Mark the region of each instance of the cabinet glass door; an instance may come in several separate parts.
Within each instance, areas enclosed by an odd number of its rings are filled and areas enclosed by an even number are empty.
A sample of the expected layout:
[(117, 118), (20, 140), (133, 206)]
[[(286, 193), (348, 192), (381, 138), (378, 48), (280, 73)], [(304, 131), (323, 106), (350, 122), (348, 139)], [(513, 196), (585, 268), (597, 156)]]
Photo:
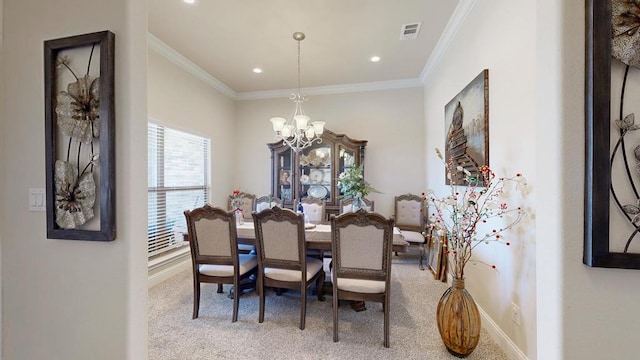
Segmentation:
[[(354, 167), (358, 165), (356, 155), (356, 151), (352, 149), (339, 145), (338, 148), (338, 163), (336, 171), (336, 178), (347, 169)], [(338, 195), (343, 195), (341, 191)]]
[(320, 199), (326, 199), (329, 203), (332, 198), (332, 148), (330, 144), (321, 143), (313, 146), (301, 153), (299, 159), (299, 175), (300, 197), (312, 197)]
[(285, 203), (291, 203), (293, 198), (292, 187), (292, 181), (293, 177), (292, 170), (292, 153), (288, 151), (278, 154), (278, 160), (277, 158), (278, 166), (277, 171), (278, 176), (277, 197), (285, 201)]

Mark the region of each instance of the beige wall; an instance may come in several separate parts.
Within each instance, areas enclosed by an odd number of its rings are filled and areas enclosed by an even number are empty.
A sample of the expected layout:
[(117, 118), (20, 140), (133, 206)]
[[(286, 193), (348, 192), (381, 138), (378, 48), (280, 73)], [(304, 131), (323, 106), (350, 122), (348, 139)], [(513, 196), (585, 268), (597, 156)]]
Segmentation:
[(235, 132), (234, 117), (235, 106), (233, 101), (220, 93), (153, 50), (149, 50), (148, 68), (148, 112), (150, 120), (181, 130), (197, 134), (211, 139), (211, 164), (212, 186), (211, 203), (226, 206), (226, 200), (231, 189), (234, 185), (233, 180), (234, 168), (233, 153)]
[[(146, 359), (146, 257), (145, 224), (134, 219), (146, 213), (146, 141), (146, 109), (145, 2), (137, 0), (104, 2), (92, 0), (2, 0), (2, 87), (0, 91), (0, 223), (2, 294), (2, 358), (9, 359)], [(484, 68), (490, 68), (491, 165), (499, 172), (520, 171), (526, 174), (533, 189), (528, 205), (536, 209), (522, 234), (518, 233), (518, 246), (496, 255), (486, 250), (479, 255), (499, 262), (500, 272), (480, 270), (469, 275), (469, 287), (474, 297), (530, 360), (636, 358), (635, 334), (639, 333), (640, 316), (635, 310), (640, 291), (640, 279), (634, 270), (588, 268), (582, 264), (584, 138), (584, 0), (539, 0), (532, 5), (525, 1), (480, 1), (424, 89), (425, 122), (413, 114), (422, 112), (423, 101), (403, 100), (405, 96), (422, 98), (421, 90), (393, 90), (369, 93), (311, 96), (305, 108), (312, 118), (324, 118), (332, 130), (369, 140), (367, 174), (385, 194), (380, 196), (381, 211), (390, 212), (390, 197), (400, 189), (417, 192), (428, 186), (441, 190), (443, 171), (430, 149), (443, 145), (443, 105)], [(110, 244), (46, 239), (44, 213), (27, 212), (28, 187), (44, 187), (42, 40), (106, 29), (116, 33), (117, 240)], [(269, 192), (267, 142), (271, 142), (268, 118), (276, 114), (289, 114), (292, 106), (287, 99), (241, 101), (236, 104), (237, 146), (229, 145), (229, 150), (241, 153), (230, 167), (238, 177), (218, 186), (226, 192), (238, 185), (262, 193)], [(509, 323), (508, 311), (511, 301), (520, 303), (523, 318), (520, 329)], [(387, 145), (391, 134), (409, 136)], [(417, 166), (418, 180), (406, 175)], [(403, 123), (417, 131), (402, 133)], [(410, 151), (413, 141), (424, 151)]]
[[(368, 197), (376, 202), (376, 211), (388, 216), (393, 213), (393, 196), (409, 192), (420, 194), (423, 190), (425, 168), (423, 108), (423, 88), (401, 89), (327, 95), (310, 95), (308, 101), (304, 105), (305, 112), (314, 120), (325, 120), (327, 128), (336, 133), (343, 133), (355, 139), (367, 140), (365, 164), (365, 177), (381, 194), (372, 194)], [(239, 157), (236, 162), (235, 175), (236, 186), (260, 196), (270, 193), (270, 153), (266, 145), (275, 140), (269, 119), (274, 116), (288, 117), (293, 110), (293, 104), (287, 97), (276, 99), (238, 101), (236, 117), (237, 125), (236, 151)]]
[[(3, 45), (2, 120), (0, 124), (1, 189), (0, 214), (0, 237), (2, 241), (2, 359), (146, 359), (146, 295), (147, 291), (146, 264), (145, 223), (138, 220), (146, 216), (146, 2), (138, 0), (99, 1), (95, 0), (3, 0)], [(116, 170), (116, 211), (117, 239), (112, 242), (96, 242), (46, 239), (45, 212), (28, 212), (28, 188), (45, 188), (43, 40), (109, 29), (115, 34)]]
[[(445, 194), (449, 190), (444, 184), (444, 166), (433, 150), (436, 146), (444, 150), (444, 106), (484, 69), (489, 69), (489, 164), (498, 176), (511, 176), (522, 172), (529, 182), (531, 193), (522, 203), (529, 214), (516, 228), (508, 233), (508, 239), (513, 245), (509, 247), (499, 244), (482, 244), (474, 249), (474, 258), (482, 263), (466, 266), (466, 286), (479, 305), (528, 358), (536, 359), (536, 223), (535, 197), (538, 192), (535, 141), (536, 137), (535, 100), (536, 64), (535, 39), (536, 19), (535, 2), (502, 0), (498, 1), (478, 1), (439, 63), (426, 82), (425, 89), (427, 186), (433, 188), (437, 194)], [(511, 319), (511, 303), (517, 304), (521, 311), (521, 326), (516, 326)], [(491, 229), (501, 227), (500, 219), (492, 219)], [(484, 264), (496, 265), (497, 271)]]
[[(5, 109), (4, 108), (4, 99), (3, 95), (4, 87), (4, 83), (3, 50), (3, 38), (4, 40), (3, 31), (3, 7), (4, 9), (3, 0), (0, 0), (0, 109)], [(4, 163), (3, 157), (0, 155), (0, 192), (5, 190), (3, 185), (5, 176)], [(0, 289), (2, 288), (2, 266), (1, 245), (3, 236), (1, 229), (0, 231)], [(0, 110), (0, 129), (3, 129), (1, 124), (4, 122), (4, 113)], [(0, 149), (2, 149), (2, 144), (4, 141), (4, 136), (1, 134), (7, 134), (3, 131), (0, 135)], [(3, 341), (0, 335), (0, 357), (1, 359)], [(4, 218), (3, 209), (0, 205), (0, 218)], [(1, 310), (0, 313), (0, 324), (2, 324), (3, 318)], [(0, 309), (2, 309), (2, 296), (0, 296)], [(0, 229), (2, 228), (2, 221), (0, 221)], [(0, 295), (3, 294), (1, 290)], [(0, 334), (1, 336), (1, 329)]]
[[(543, 69), (552, 69), (549, 73), (540, 71), (543, 81), (538, 97), (540, 114), (538, 118), (541, 129), (550, 130), (551, 149), (540, 143), (537, 148), (547, 157), (548, 164), (539, 164), (547, 167), (545, 173), (558, 180), (558, 184), (540, 206), (551, 209), (550, 215), (558, 215), (539, 226), (549, 225), (554, 232), (547, 237), (540, 236), (538, 240), (538, 259), (554, 250), (545, 263), (545, 267), (538, 267), (539, 284), (551, 284), (539, 297), (539, 334), (546, 332), (545, 337), (555, 336), (558, 328), (562, 329), (557, 347), (539, 348), (540, 359), (572, 359), (576, 358), (593, 359), (637, 358), (637, 335), (640, 331), (640, 314), (637, 310), (637, 300), (640, 296), (640, 278), (637, 270), (590, 268), (582, 264), (583, 244), (583, 181), (575, 181), (584, 178), (584, 18), (584, 2), (579, 0), (564, 1), (559, 4), (550, 0), (546, 0), (539, 7), (540, 19), (546, 19), (547, 29), (539, 29), (538, 38), (542, 45), (539, 50), (545, 61)], [(627, 111), (631, 111), (638, 106), (628, 97), (625, 106), (630, 101)], [(630, 86), (637, 88), (638, 80), (634, 75)], [(562, 224), (561, 233), (555, 233), (556, 224)], [(617, 118), (617, 108), (613, 107), (613, 118)], [(560, 313), (559, 320), (549, 320)], [(549, 36), (550, 32), (557, 34), (557, 38)], [(552, 339), (549, 345), (555, 345)]]

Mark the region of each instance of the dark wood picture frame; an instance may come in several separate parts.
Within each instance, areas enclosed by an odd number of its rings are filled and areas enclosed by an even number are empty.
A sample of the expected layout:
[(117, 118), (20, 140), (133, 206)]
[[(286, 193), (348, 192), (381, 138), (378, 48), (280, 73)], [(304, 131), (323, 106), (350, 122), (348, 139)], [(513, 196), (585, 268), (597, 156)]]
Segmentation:
[(586, 34), (585, 125), (586, 164), (585, 169), (585, 198), (584, 215), (585, 221), (583, 263), (591, 267), (640, 269), (640, 254), (630, 253), (611, 252), (609, 235), (610, 227), (610, 204), (611, 172), (610, 154), (611, 129), (611, 22), (611, 1), (586, 0)]
[[(115, 217), (115, 116), (114, 93), (114, 67), (115, 35), (109, 31), (91, 33), (44, 41), (45, 122), (46, 190), (47, 238), (58, 239), (102, 241), (114, 241), (116, 236)], [(99, 50), (99, 85), (96, 86), (99, 92), (99, 102), (97, 109), (99, 117), (99, 139), (97, 148), (97, 159), (91, 158), (97, 169), (99, 188), (95, 192), (96, 200), (99, 204), (99, 230), (86, 229), (81, 225), (77, 228), (62, 228), (56, 222), (56, 201), (55, 168), (59, 146), (66, 148), (72, 144), (58, 144), (60, 138), (58, 132), (57, 97), (62, 90), (58, 82), (59, 72), (65, 70), (58, 58), (61, 52), (84, 48), (90, 47), (92, 56), (94, 48)], [(81, 152), (78, 146), (78, 159)], [(93, 140), (91, 144), (93, 154)], [(87, 64), (87, 75), (89, 70)]]
[[(489, 166), (489, 69), (484, 69), (452, 99), (444, 107), (445, 119), (445, 160), (454, 162), (454, 167), (461, 166), (467, 170), (476, 178), (480, 178), (479, 167), (484, 166)], [(463, 172), (450, 174), (455, 178), (445, 177), (445, 182), (448, 186), (453, 181), (458, 185), (467, 186), (467, 178)]]

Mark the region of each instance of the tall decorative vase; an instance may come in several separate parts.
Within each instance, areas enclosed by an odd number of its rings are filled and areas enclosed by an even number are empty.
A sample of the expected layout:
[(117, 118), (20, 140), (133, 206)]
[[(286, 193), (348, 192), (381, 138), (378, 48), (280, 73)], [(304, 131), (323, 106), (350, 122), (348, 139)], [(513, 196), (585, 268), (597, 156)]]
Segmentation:
[(244, 223), (244, 215), (242, 211), (243, 210), (237, 209), (235, 211), (236, 224), (239, 225), (243, 225)]
[(367, 210), (366, 209), (366, 205), (364, 201), (363, 201), (361, 197), (355, 196), (352, 205), (352, 211), (355, 212), (361, 209)]
[(452, 286), (445, 291), (438, 304), (437, 311), (437, 324), (442, 339), (446, 347), (450, 353), (458, 357), (465, 357), (472, 353), (478, 344), (481, 327), (481, 321), (479, 312), (474, 300), (465, 288), (464, 279), (453, 279)]

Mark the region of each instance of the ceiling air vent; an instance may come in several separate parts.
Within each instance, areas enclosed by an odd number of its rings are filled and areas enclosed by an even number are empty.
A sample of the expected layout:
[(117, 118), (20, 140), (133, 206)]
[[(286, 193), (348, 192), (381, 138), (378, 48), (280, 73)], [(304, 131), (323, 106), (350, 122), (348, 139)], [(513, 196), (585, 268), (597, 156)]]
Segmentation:
[(416, 39), (419, 33), (420, 28), (421, 26), (421, 22), (416, 22), (418, 23), (403, 24), (401, 29), (400, 40), (407, 40)]

